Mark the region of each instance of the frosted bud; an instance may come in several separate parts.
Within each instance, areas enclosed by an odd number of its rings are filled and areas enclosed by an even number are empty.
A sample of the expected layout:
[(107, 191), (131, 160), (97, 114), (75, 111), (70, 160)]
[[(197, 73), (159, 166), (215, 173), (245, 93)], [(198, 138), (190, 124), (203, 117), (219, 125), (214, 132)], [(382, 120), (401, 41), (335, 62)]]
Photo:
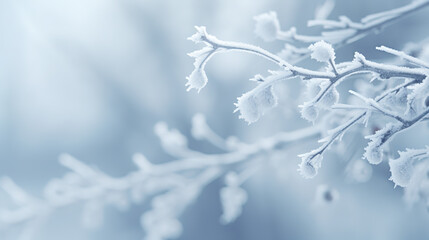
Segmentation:
[(277, 98), (274, 93), (272, 85), (265, 87), (260, 85), (256, 88), (244, 94), (238, 98), (238, 102), (234, 105), (238, 108), (234, 111), (240, 111), (240, 115), (239, 118), (243, 119), (250, 124), (257, 121), (266, 111), (273, 107), (277, 105)]
[(227, 224), (234, 221), (236, 219), (241, 215), (243, 205), (246, 203), (248, 198), (247, 193), (243, 188), (237, 187), (228, 186), (221, 189), (220, 192), (220, 196), (222, 207), (223, 212), (220, 220), (222, 224)]
[(154, 129), (155, 132), (161, 140), (167, 144), (175, 145), (184, 147), (188, 144), (187, 143), (186, 137), (182, 135), (179, 131), (175, 129), (169, 130), (167, 124), (164, 122), (159, 122), (155, 124)]
[(354, 62), (364, 63), (366, 60), (365, 56), (358, 52), (355, 52), (354, 55), (353, 63)]
[(305, 90), (306, 97), (311, 98), (312, 98), (316, 97), (319, 93), (321, 89), (321, 85), (325, 84), (324, 83), (324, 82), (328, 82), (329, 85), (329, 80), (317, 78), (313, 78), (305, 82), (306, 84), (306, 92)]
[(319, 154), (315, 155), (304, 154), (299, 156), (302, 157), (302, 161), (299, 166), (298, 171), (304, 178), (312, 178), (316, 176), (319, 168), (320, 168), (323, 157)]
[(199, 113), (200, 114), (195, 114), (193, 118), (192, 119), (192, 127), (191, 132), (192, 136), (196, 139), (202, 139), (206, 136), (209, 131), (209, 128), (207, 124), (206, 119), (204, 115)]
[(299, 171), (301, 175), (305, 178), (312, 178), (317, 175), (317, 171), (315, 167), (309, 163), (307, 162), (305, 163), (301, 163), (299, 166)]
[(155, 125), (154, 129), (156, 134), (159, 138), (164, 149), (169, 153), (174, 155), (187, 148), (187, 140), (185, 136), (180, 133), (177, 129), (173, 129), (169, 130), (167, 124), (163, 122), (159, 122)]
[(208, 80), (208, 79), (204, 70), (205, 69), (200, 68), (196, 68), (186, 79), (188, 80), (186, 84), (184, 85), (187, 87), (187, 91), (190, 91), (191, 89), (195, 89), (199, 92), (207, 84)]
[(313, 104), (305, 103), (305, 104), (300, 106), (301, 108), (301, 114), (302, 118), (303, 118), (311, 122), (314, 122), (316, 119), (318, 115), (318, 111), (317, 107)]
[(265, 110), (269, 109), (277, 105), (277, 97), (274, 93), (273, 90), (273, 86), (271, 85), (258, 92), (255, 94), (255, 98), (258, 104), (258, 107), (260, 107), (264, 109)]
[(186, 79), (188, 80), (185, 86), (188, 86), (187, 91), (190, 91), (192, 89), (196, 89), (198, 92), (207, 84), (208, 80), (207, 76), (204, 69), (206, 63), (214, 53), (216, 51), (210, 46), (206, 46), (206, 47), (188, 54), (191, 57), (195, 58), (194, 65), (195, 69), (192, 72)]
[(428, 95), (425, 99), (424, 103), (425, 107), (429, 107), (429, 97)]
[(374, 164), (378, 164), (382, 162), (384, 154), (383, 151), (380, 146), (378, 146), (374, 144), (369, 144), (365, 149), (364, 157), (368, 160), (369, 163)]
[(389, 160), (389, 165), (390, 167), (391, 177), (388, 179), (392, 181), (397, 185), (402, 187), (406, 187), (410, 181), (413, 169), (412, 163), (411, 159), (403, 157), (400, 158), (395, 160)]
[(400, 125), (396, 124), (396, 125), (389, 123), (384, 128), (378, 131), (374, 134), (364, 138), (369, 138), (370, 140), (367, 147), (366, 146), (364, 156), (368, 161), (369, 163), (374, 164), (378, 164), (382, 162), (384, 154), (383, 155), (383, 150), (382, 146), (389, 140), (390, 136), (400, 128)]
[(426, 147), (426, 149), (416, 150), (412, 149), (408, 149), (403, 152), (399, 152), (400, 158), (393, 160), (389, 160), (389, 164), (390, 168), (391, 176), (389, 180), (392, 180), (395, 184), (395, 186), (398, 185), (402, 187), (407, 187), (411, 181), (411, 179), (414, 173), (414, 166), (413, 164), (415, 160), (420, 160), (426, 158), (429, 154), (429, 147)]
[(329, 60), (332, 60), (332, 62), (335, 58), (335, 54), (334, 50), (331, 45), (322, 40), (313, 44), (308, 47), (311, 52), (311, 58), (316, 60), (320, 62), (329, 62)]
[(275, 41), (280, 30), (280, 25), (277, 16), (276, 12), (270, 12), (266, 13), (253, 17), (256, 22), (255, 28), (254, 32), (265, 41)]
[(244, 120), (249, 123), (249, 124), (257, 121), (261, 115), (260, 109), (259, 109), (258, 105), (257, 100), (253, 94), (251, 93), (253, 92), (248, 92), (239, 97), (237, 103), (234, 105), (238, 108), (234, 111), (240, 111), (240, 115), (239, 118)]
[(339, 94), (335, 87), (331, 87), (331, 88), (327, 90), (327, 91), (324, 95), (319, 101), (320, 105), (326, 108), (328, 108), (333, 105), (337, 103), (338, 103), (339, 99)]

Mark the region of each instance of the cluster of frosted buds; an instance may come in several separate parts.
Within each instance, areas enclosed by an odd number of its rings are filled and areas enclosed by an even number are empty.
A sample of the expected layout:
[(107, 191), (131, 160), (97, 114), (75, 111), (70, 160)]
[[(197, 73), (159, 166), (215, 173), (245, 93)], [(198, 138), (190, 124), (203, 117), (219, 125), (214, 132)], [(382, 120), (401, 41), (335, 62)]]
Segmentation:
[[(318, 107), (327, 108), (335, 104), (339, 101), (339, 94), (335, 87), (336, 86), (330, 86), (331, 84), (329, 79), (324, 79), (314, 78), (307, 81), (307, 95), (314, 99), (299, 106), (301, 109), (301, 116), (308, 121), (313, 122), (317, 119), (319, 112)], [(334, 59), (335, 61), (335, 53), (333, 47), (329, 44), (323, 41), (319, 41), (309, 46), (309, 50), (311, 51), (311, 58), (317, 61), (326, 63), (330, 64), (333, 71), (337, 74)], [(323, 94), (319, 100), (318, 97), (322, 92)]]
[(277, 105), (277, 97), (274, 93), (273, 86), (264, 86), (261, 83), (258, 87), (242, 95), (235, 104), (237, 108), (235, 111), (240, 111), (240, 115), (239, 118), (243, 119), (250, 124), (257, 121), (266, 111), (272, 108)]

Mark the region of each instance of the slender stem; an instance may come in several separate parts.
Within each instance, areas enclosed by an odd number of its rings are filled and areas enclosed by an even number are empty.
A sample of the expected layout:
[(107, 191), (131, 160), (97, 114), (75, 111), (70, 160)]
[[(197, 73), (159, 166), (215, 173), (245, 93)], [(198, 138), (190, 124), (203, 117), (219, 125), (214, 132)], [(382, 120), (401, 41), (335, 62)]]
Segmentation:
[(336, 76), (338, 76), (338, 72), (336, 68), (335, 64), (332, 59), (329, 59), (329, 62)]

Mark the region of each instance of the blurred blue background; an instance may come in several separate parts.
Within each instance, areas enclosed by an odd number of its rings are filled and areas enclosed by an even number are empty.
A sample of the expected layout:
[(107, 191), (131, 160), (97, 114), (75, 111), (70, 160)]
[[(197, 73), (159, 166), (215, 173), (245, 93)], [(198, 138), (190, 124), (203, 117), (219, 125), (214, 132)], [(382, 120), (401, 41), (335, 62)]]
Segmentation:
[[(275, 52), (282, 48), (282, 43), (265, 43), (253, 34), (253, 16), (272, 10), (277, 11), (283, 30), (296, 25), (298, 32), (311, 34), (316, 30), (306, 28), (306, 21), (313, 18), (316, 7), (325, 1), (319, 0), (196, 1), (115, 0), (0, 0), (0, 176), (8, 175), (21, 186), (36, 196), (41, 196), (44, 185), (52, 178), (60, 176), (67, 170), (57, 163), (58, 155), (65, 152), (114, 176), (122, 176), (135, 169), (130, 157), (136, 152), (142, 152), (152, 161), (158, 163), (172, 160), (162, 149), (153, 131), (154, 123), (164, 121), (189, 136), (192, 116), (196, 113), (204, 113), (213, 129), (223, 137), (234, 135), (249, 142), (269, 136), (278, 131), (290, 130), (309, 125), (300, 120), (296, 107), (300, 102), (281, 99), (281, 105), (250, 127), (233, 112), (235, 99), (253, 86), (247, 79), (276, 67), (257, 57), (238, 53), (218, 55), (207, 65), (209, 83), (198, 95), (196, 91), (186, 92), (184, 79), (193, 69), (193, 59), (185, 54), (198, 48), (185, 39), (194, 33), (193, 25), (205, 25), (210, 33), (221, 39), (254, 43)], [(347, 182), (344, 170), (348, 160), (333, 154), (327, 156), (319, 176), (313, 180), (304, 180), (296, 173), (297, 155), (309, 149), (308, 145), (299, 147), (285, 155), (278, 156), (287, 166), (284, 171), (273, 174), (273, 168), (263, 169), (244, 185), (250, 195), (242, 216), (235, 222), (225, 227), (218, 223), (221, 210), (218, 193), (222, 180), (211, 184), (181, 218), (185, 233), (178, 239), (385, 239), (429, 239), (429, 216), (423, 205), (408, 209), (402, 200), (402, 188), (393, 189), (386, 164), (375, 167), (372, 179), (365, 183)], [(89, 239), (141, 239), (144, 234), (139, 222), (140, 215), (148, 206), (135, 206), (125, 213), (107, 208), (104, 225), (97, 230), (84, 230), (80, 224), (81, 205), (62, 209), (51, 216), (33, 238), (40, 239), (84, 240)], [(384, 56), (374, 50), (375, 46), (384, 45), (400, 49), (408, 42), (417, 42), (428, 36), (427, 19), (429, 9), (425, 9), (389, 27), (378, 35), (372, 35), (337, 51), (337, 62), (350, 60), (357, 49), (372, 60)], [(409, 0), (361, 1), (338, 1), (330, 19), (345, 15), (356, 21), (369, 14), (402, 6)], [(313, 207), (315, 188), (321, 183), (330, 185), (339, 191), (341, 199), (334, 205), (322, 208)], [(209, 145), (191, 140), (190, 146), (200, 151), (213, 152)], [(300, 84), (296, 81), (282, 87), (286, 93), (295, 94)], [(1, 232), (6, 239), (13, 239), (20, 227)], [(361, 152), (343, 155), (347, 158), (360, 158)], [(365, 140), (357, 140), (363, 147)]]

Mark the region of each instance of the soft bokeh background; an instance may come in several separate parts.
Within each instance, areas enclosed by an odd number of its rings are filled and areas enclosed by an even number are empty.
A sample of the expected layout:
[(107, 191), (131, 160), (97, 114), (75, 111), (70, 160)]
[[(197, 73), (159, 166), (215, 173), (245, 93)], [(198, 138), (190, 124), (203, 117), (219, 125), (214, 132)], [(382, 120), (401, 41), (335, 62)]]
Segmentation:
[[(209, 124), (223, 137), (234, 135), (251, 142), (281, 130), (290, 130), (309, 125), (300, 120), (296, 108), (298, 101), (285, 97), (281, 98), (282, 105), (255, 124), (249, 126), (233, 113), (235, 99), (253, 85), (246, 80), (258, 73), (264, 73), (274, 66), (257, 57), (236, 53), (216, 56), (207, 66), (209, 85), (199, 93), (185, 91), (185, 77), (193, 70), (192, 59), (185, 54), (197, 48), (186, 38), (194, 32), (193, 25), (206, 25), (209, 32), (222, 39), (240, 41), (261, 45), (272, 51), (281, 50), (282, 43), (266, 44), (253, 34), (253, 16), (272, 10), (276, 10), (284, 30), (295, 25), (300, 33), (313, 33), (306, 26), (306, 21), (313, 18), (315, 9), (323, 0), (196, 1), (115, 0), (0, 0), (0, 174), (9, 176), (34, 195), (41, 196), (43, 187), (49, 179), (61, 176), (66, 170), (57, 163), (58, 155), (65, 152), (114, 176), (121, 176), (134, 169), (131, 159), (133, 153), (142, 152), (154, 162), (163, 162), (171, 160), (162, 150), (153, 132), (153, 125), (161, 120), (189, 135), (191, 117), (198, 112), (206, 114)], [(361, 152), (327, 156), (320, 176), (310, 181), (301, 179), (295, 171), (298, 161), (296, 154), (308, 150), (310, 145), (293, 150), (287, 155), (276, 156), (289, 167), (285, 170), (272, 175), (273, 168), (262, 169), (245, 186), (249, 194), (249, 202), (245, 205), (243, 215), (235, 222), (225, 227), (218, 223), (221, 212), (218, 193), (221, 181), (211, 184), (181, 218), (184, 225), (184, 233), (180, 239), (341, 239), (426, 239), (429, 235), (429, 215), (421, 205), (408, 210), (402, 200), (402, 190), (392, 188), (386, 164), (375, 167), (372, 179), (365, 183), (348, 182), (345, 172), (346, 160), (361, 157)], [(146, 206), (136, 206), (124, 214), (108, 208), (104, 226), (96, 230), (85, 230), (79, 225), (81, 206), (71, 206), (55, 213), (38, 231), (34, 239), (81, 239), (140, 239), (144, 234), (139, 223), (139, 216)], [(369, 58), (385, 57), (373, 50), (378, 45), (401, 48), (409, 41), (417, 42), (428, 36), (427, 19), (429, 9), (425, 9), (389, 27), (379, 35), (372, 35), (337, 52), (338, 61), (351, 59), (357, 49)], [(331, 18), (346, 15), (354, 21), (368, 14), (397, 7), (409, 2), (404, 0), (370, 1), (338, 0)], [(334, 187), (341, 193), (339, 200), (334, 206), (314, 207), (314, 197), (317, 186), (322, 183)], [(296, 94), (299, 82), (281, 86), (284, 93)], [(202, 151), (215, 151), (206, 144), (190, 141), (191, 146)], [(14, 239), (17, 228), (1, 233), (0, 239)], [(422, 137), (414, 141), (428, 140)]]

